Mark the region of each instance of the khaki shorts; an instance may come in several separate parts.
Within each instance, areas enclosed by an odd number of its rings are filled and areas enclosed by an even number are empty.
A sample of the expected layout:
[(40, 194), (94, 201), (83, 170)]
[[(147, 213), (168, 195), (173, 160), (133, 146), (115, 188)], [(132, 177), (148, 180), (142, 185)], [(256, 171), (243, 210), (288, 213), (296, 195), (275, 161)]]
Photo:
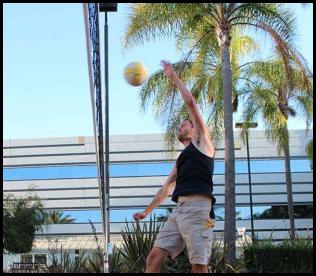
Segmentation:
[(180, 254), (186, 245), (188, 251), (190, 263), (193, 264), (202, 264), (207, 265), (211, 256), (212, 246), (213, 229), (215, 221), (210, 219), (211, 201), (206, 199), (205, 200), (191, 201), (184, 201), (179, 203), (168, 218), (160, 232), (158, 234), (155, 241), (154, 246), (164, 249), (170, 252), (170, 256), (173, 258)]

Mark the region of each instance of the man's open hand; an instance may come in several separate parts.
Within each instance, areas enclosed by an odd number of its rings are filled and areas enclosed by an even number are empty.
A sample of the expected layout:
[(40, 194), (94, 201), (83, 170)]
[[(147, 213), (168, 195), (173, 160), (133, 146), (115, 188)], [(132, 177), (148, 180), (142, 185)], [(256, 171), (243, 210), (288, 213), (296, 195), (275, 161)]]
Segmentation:
[(164, 75), (170, 78), (172, 78), (173, 77), (175, 73), (172, 66), (168, 61), (162, 60), (161, 63), (161, 65), (163, 68)]

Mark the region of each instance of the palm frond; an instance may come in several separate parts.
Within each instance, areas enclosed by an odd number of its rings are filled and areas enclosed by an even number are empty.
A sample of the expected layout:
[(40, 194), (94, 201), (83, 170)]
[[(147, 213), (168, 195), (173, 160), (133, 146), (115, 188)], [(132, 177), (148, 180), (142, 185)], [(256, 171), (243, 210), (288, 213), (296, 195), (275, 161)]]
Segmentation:
[(229, 20), (231, 26), (240, 25), (250, 25), (256, 26), (258, 29), (263, 22), (267, 26), (271, 27), (282, 39), (289, 42), (294, 41), (296, 34), (296, 25), (294, 13), (291, 9), (287, 8), (283, 4), (267, 3), (242, 3), (237, 6), (230, 15)]
[[(259, 49), (259, 46), (250, 36), (246, 35), (242, 35), (237, 33), (233, 35), (232, 34), (231, 45), (231, 63), (233, 64), (237, 64), (239, 63), (237, 59), (240, 59), (247, 55), (248, 55), (255, 51)], [(236, 32), (236, 31), (237, 30), (233, 31)]]
[[(267, 136), (277, 142), (279, 154), (285, 148), (288, 142), (287, 123), (289, 117), (295, 117), (299, 115), (306, 118), (307, 129), (312, 118), (313, 108), (312, 81), (304, 78), (305, 72), (292, 59), (290, 63), (292, 75), (288, 76), (283, 65), (283, 60), (281, 59), (272, 59), (265, 62), (257, 62), (249, 65), (246, 71), (249, 71), (245, 74), (253, 81), (247, 83), (249, 89), (251, 94), (246, 100), (247, 103), (243, 115), (243, 120), (252, 120), (255, 114), (261, 113), (265, 124)], [(289, 78), (291, 78), (291, 85), (289, 85)], [(256, 86), (251, 84), (256, 82)]]
[(191, 10), (195, 10), (199, 7), (198, 5), (178, 3), (135, 3), (131, 5), (131, 11), (128, 17), (127, 31), (125, 33), (123, 37), (123, 44), (125, 49), (135, 45), (142, 45), (145, 41), (154, 40), (161, 38), (168, 38), (175, 34), (183, 24), (182, 23), (186, 17), (188, 9)]
[[(241, 25), (246, 26), (254, 26), (257, 30), (261, 30), (267, 34), (268, 34), (268, 38), (272, 38), (277, 53), (283, 60), (283, 66), (285, 67), (286, 73), (289, 77), (293, 74), (289, 61), (295, 59), (297, 64), (305, 71), (307, 76), (309, 73), (306, 66), (306, 62), (300, 53), (296, 49), (295, 43), (296, 41), (296, 24), (294, 12), (290, 9), (281, 4), (255, 3), (248, 3), (246, 4), (242, 4), (237, 8), (235, 14), (234, 12), (231, 19), (230, 17), (231, 26)], [(289, 86), (292, 87), (291, 76), (289, 79)]]

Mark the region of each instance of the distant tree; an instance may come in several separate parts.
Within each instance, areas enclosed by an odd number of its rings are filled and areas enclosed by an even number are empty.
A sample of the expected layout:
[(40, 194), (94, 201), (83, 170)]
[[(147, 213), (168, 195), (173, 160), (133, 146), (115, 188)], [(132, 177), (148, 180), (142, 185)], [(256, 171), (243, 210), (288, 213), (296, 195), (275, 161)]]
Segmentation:
[[(288, 206), (271, 206), (271, 208), (265, 210), (263, 213), (259, 214), (254, 214), (254, 218), (257, 219), (286, 219), (289, 217), (288, 212)], [(313, 218), (313, 206), (311, 205), (294, 205), (294, 217), (297, 218)]]
[(75, 219), (70, 217), (70, 215), (64, 215), (64, 213), (60, 211), (52, 211), (47, 213), (46, 212), (45, 223), (46, 224), (64, 224), (71, 223), (75, 221)]
[(38, 196), (30, 195), (25, 198), (16, 198), (11, 194), (4, 197), (3, 204), (3, 245), (4, 245), (3, 249), (5, 253), (11, 253), (15, 254), (20, 253), (26, 253), (31, 251), (35, 233), (37, 230), (41, 229), (41, 226), (44, 222), (45, 217), (45, 213), (43, 210), (43, 205)]

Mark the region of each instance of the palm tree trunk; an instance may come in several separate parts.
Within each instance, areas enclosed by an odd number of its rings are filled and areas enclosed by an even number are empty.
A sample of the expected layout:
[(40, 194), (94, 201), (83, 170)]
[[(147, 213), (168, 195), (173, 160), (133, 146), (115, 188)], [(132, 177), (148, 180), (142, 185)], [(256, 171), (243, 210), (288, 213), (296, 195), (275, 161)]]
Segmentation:
[(287, 127), (285, 125), (285, 136), (286, 134), (284, 148), (285, 163), (286, 183), (287, 192), (288, 206), (288, 212), (290, 224), (290, 237), (292, 241), (295, 237), (295, 230), (294, 211), (293, 204), (292, 183), (291, 173), (290, 162), (289, 141), (289, 136)]
[(233, 117), (232, 94), (232, 75), (229, 48), (229, 32), (222, 29), (220, 39), (222, 43), (220, 43), (221, 49), (221, 66), (223, 84), (224, 102), (224, 114), (225, 136), (225, 214), (224, 237), (224, 245), (226, 250), (225, 255), (225, 261), (230, 264), (234, 263), (236, 254), (235, 239), (236, 232), (235, 203), (235, 161), (234, 148), (233, 125)]

